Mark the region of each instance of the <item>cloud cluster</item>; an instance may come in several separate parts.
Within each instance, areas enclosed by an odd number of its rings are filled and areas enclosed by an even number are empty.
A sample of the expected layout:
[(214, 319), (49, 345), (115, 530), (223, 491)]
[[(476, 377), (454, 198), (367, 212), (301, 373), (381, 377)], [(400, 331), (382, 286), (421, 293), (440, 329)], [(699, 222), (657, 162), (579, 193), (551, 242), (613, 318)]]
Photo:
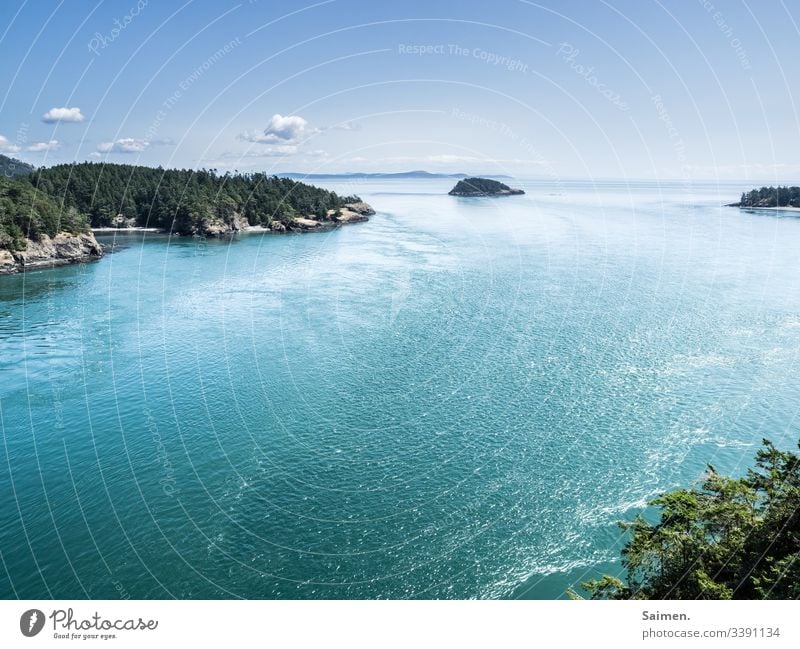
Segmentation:
[(253, 143), (270, 144), (293, 144), (318, 131), (310, 127), (305, 119), (297, 115), (283, 116), (279, 114), (274, 114), (263, 131), (246, 132), (240, 135), (240, 139)]
[(53, 107), (42, 115), (42, 121), (46, 123), (67, 122), (73, 122), (71, 123), (81, 122), (85, 119), (83, 114), (81, 112), (80, 108), (76, 107), (69, 108), (65, 107)]
[[(52, 139), (48, 141), (44, 141), (34, 142), (25, 147), (25, 151), (34, 153), (47, 151), (59, 148), (61, 143), (58, 140)], [(5, 153), (16, 154), (23, 150), (22, 146), (12, 143), (4, 136), (0, 134), (0, 153)]]
[(143, 152), (152, 144), (146, 140), (134, 138), (122, 138), (109, 142), (103, 142), (98, 145), (97, 150), (100, 153), (139, 153)]
[(171, 138), (147, 139), (126, 137), (117, 139), (112, 141), (102, 142), (97, 146), (97, 150), (90, 155), (95, 158), (101, 157), (101, 154), (116, 153), (130, 154), (131, 153), (141, 153), (154, 146), (172, 146), (176, 142)]
[(25, 148), (30, 152), (42, 152), (51, 150), (56, 149), (60, 147), (60, 141), (53, 139), (47, 141), (35, 142)]
[(328, 127), (328, 130), (356, 131), (361, 130), (360, 124), (350, 121), (345, 121)]
[(8, 140), (4, 135), (0, 135), (0, 153), (18, 153), (21, 149), (18, 145), (14, 144)]

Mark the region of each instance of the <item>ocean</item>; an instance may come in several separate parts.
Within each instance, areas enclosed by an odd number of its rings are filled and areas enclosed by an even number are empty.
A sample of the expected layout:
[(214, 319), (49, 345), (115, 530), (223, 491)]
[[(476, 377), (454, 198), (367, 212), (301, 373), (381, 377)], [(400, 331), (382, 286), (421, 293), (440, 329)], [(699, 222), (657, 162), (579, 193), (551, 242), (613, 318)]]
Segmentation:
[(7, 598), (560, 598), (584, 579), (623, 573), (618, 555), (626, 537), (615, 524), (645, 510), (647, 501), (668, 489), (696, 484), (710, 462), (721, 472), (740, 475), (749, 467), (762, 438), (792, 448), (798, 440), (800, 301), (800, 219), (789, 213), (747, 212), (721, 205), (737, 199), (750, 183), (507, 181), (527, 195), (497, 198), (448, 197), (453, 179), (314, 181), (344, 193), (357, 193), (378, 211), (369, 222), (322, 233), (288, 235), (248, 234), (226, 242), (147, 234), (102, 238), (116, 249), (98, 262), (0, 278), (0, 596)]

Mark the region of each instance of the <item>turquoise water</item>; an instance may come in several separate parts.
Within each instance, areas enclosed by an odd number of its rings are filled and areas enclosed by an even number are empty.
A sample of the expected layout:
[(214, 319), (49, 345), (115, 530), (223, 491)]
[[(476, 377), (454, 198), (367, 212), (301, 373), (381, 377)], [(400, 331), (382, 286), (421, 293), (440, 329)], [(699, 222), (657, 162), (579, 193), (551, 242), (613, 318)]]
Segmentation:
[(118, 250), (96, 263), (0, 278), (0, 593), (1, 597), (116, 598), (432, 598), (561, 597), (568, 586), (602, 571), (618, 571), (619, 533), (614, 521), (633, 516), (655, 493), (698, 480), (707, 461), (736, 474), (746, 469), (762, 436), (789, 447), (798, 437), (800, 302), (800, 218), (720, 208), (744, 189), (737, 185), (526, 183), (527, 196), (498, 199), (461, 199), (443, 195), (453, 181), (366, 182), (334, 188), (359, 193), (380, 212), (368, 223), (316, 235), (246, 235), (233, 242), (182, 240), (153, 235), (118, 237)]

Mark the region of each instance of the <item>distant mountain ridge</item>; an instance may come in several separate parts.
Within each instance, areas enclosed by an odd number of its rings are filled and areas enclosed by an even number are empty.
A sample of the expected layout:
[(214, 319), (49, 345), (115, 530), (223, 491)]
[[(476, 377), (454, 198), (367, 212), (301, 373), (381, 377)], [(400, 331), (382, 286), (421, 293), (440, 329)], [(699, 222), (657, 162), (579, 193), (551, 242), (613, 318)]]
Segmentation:
[(0, 154), (0, 175), (10, 178), (14, 178), (31, 173), (35, 168), (34, 166), (14, 158), (9, 157), (5, 155)]
[[(331, 178), (350, 179), (399, 179), (456, 178), (460, 179), (469, 177), (463, 173), (453, 173), (449, 174), (430, 172), (423, 170), (414, 170), (406, 172), (355, 172), (322, 174), (318, 173), (313, 173), (307, 174), (296, 172), (285, 172), (275, 174), (276, 176), (297, 179), (327, 179)], [(504, 175), (483, 176), (485, 177), (498, 178), (510, 178), (510, 176)]]

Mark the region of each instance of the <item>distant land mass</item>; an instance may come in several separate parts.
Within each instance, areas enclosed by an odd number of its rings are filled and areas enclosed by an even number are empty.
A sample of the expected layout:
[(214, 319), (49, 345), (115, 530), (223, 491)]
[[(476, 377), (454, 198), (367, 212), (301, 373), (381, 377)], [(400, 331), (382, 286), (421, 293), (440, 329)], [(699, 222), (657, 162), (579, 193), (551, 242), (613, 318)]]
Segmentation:
[(756, 209), (775, 209), (800, 210), (800, 187), (796, 186), (781, 186), (775, 187), (771, 186), (758, 189), (754, 189), (749, 192), (743, 192), (739, 202), (727, 204), (727, 206)]
[[(455, 173), (449, 174), (429, 172), (422, 170), (415, 170), (406, 172), (379, 172), (375, 173), (359, 172), (336, 173), (320, 174), (307, 174), (296, 172), (291, 172), (277, 173), (277, 177), (283, 177), (297, 179), (328, 179), (332, 178), (343, 179), (410, 179), (443, 178), (467, 178), (469, 175), (462, 173)], [(492, 175), (491, 178), (510, 178), (510, 176), (500, 175)]]
[(486, 178), (470, 177), (459, 181), (449, 193), (452, 196), (465, 196), (469, 197), (486, 196), (520, 195), (526, 193), (520, 189), (513, 189), (503, 183)]
[(29, 173), (35, 170), (33, 166), (17, 159), (0, 154), (0, 175), (4, 176), (7, 178), (15, 178)]

